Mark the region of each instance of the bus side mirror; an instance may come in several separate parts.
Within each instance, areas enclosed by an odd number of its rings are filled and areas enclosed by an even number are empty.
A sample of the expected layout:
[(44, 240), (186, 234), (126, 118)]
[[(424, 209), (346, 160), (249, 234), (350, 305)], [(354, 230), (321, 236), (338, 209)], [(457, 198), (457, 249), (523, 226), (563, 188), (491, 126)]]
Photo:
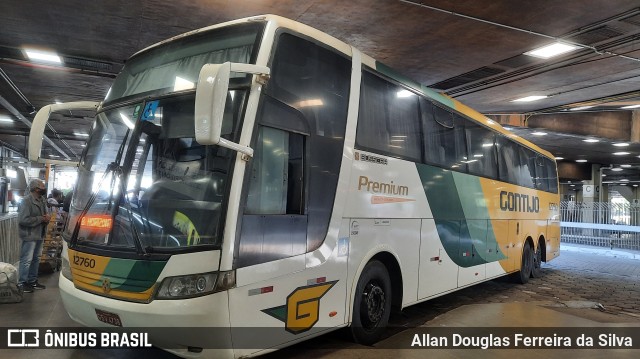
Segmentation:
[(41, 152), (43, 139), (48, 141), (52, 146), (57, 147), (50, 139), (44, 137), (44, 131), (47, 123), (52, 113), (63, 111), (96, 111), (101, 102), (85, 101), (81, 101), (77, 102), (74, 102), (46, 105), (39, 110), (34, 118), (30, 131), (28, 150), (28, 160), (36, 162), (56, 164), (77, 166), (77, 162), (69, 161), (64, 161), (45, 159), (41, 158)]
[(253, 156), (253, 150), (249, 147), (232, 142), (221, 137), (222, 124), (224, 116), (229, 84), (230, 72), (236, 72), (268, 76), (270, 72), (269, 67), (247, 64), (226, 62), (222, 64), (207, 64), (202, 67), (199, 75), (195, 99), (195, 137), (197, 142), (203, 145), (218, 145), (235, 150), (249, 156)]

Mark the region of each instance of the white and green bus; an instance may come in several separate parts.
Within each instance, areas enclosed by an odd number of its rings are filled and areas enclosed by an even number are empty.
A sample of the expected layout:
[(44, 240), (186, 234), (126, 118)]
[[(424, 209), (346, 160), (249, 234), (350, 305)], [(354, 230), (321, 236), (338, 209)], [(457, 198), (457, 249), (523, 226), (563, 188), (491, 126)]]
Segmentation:
[[(65, 251), (59, 285), (65, 309), (74, 320), (89, 327), (155, 327), (198, 328), (202, 335), (194, 337), (175, 329), (171, 335), (152, 337), (153, 343), (183, 357), (198, 357), (213, 354), (230, 358), (262, 354), (348, 325), (357, 343), (372, 344), (382, 336), (392, 311), (510, 273), (522, 282), (541, 274), (540, 264), (559, 255), (558, 180), (553, 155), (504, 130), (501, 126), (453, 99), (406, 79), (351, 46), (311, 27), (277, 16), (267, 15), (229, 22), (186, 33), (144, 49), (128, 60), (102, 103), (98, 104), (95, 123), (80, 161), (70, 217), (64, 233)], [(51, 111), (68, 108), (73, 104), (45, 107), (36, 118), (30, 156), (39, 157), (38, 134)], [(248, 334), (251, 328), (268, 329), (258, 345)], [(210, 341), (229, 345), (212, 349)]]

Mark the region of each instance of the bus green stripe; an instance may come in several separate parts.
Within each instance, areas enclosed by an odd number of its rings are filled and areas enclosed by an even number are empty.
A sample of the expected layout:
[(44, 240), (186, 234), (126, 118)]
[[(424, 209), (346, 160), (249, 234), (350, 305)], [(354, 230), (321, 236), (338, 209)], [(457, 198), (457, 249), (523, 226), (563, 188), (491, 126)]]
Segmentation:
[[(104, 271), (103, 276), (111, 281), (112, 289), (117, 289), (132, 292), (144, 292), (155, 284), (159, 275), (166, 265), (166, 261), (153, 261), (131, 260), (115, 258), (111, 258)], [(102, 279), (93, 283), (96, 286), (102, 286)]]
[(449, 256), (456, 264), (462, 267), (469, 267), (507, 258), (501, 251), (497, 243), (479, 178), (477, 177), (423, 164), (416, 164), (436, 225), (437, 230), (445, 250)]

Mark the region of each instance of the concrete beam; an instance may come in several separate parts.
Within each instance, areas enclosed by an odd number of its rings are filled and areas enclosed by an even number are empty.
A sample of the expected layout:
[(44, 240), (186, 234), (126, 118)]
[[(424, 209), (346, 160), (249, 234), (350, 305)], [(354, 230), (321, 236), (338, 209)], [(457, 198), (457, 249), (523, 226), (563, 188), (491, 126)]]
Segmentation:
[[(543, 128), (547, 130), (560, 133), (573, 134), (584, 136), (593, 136), (606, 139), (622, 141), (640, 142), (640, 116), (639, 111), (610, 111), (606, 112), (588, 112), (543, 114), (527, 116), (523, 115), (492, 115), (487, 116), (501, 124), (506, 125), (534, 128)], [(633, 128), (633, 115), (637, 124)]]

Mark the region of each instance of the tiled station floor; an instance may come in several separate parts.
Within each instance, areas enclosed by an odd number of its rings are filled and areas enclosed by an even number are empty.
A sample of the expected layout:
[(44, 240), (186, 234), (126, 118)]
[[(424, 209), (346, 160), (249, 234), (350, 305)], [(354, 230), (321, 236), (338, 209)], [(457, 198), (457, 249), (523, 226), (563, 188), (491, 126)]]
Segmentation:
[[(564, 245), (560, 257), (544, 266), (544, 277), (532, 279), (524, 285), (514, 283), (505, 278), (487, 282), (410, 307), (392, 317), (392, 326), (386, 338), (377, 347), (405, 347), (393, 343), (405, 341), (420, 326), (446, 326), (455, 323), (460, 326), (492, 326), (491, 318), (487, 319), (487, 313), (497, 313), (494, 320), (511, 321), (513, 326), (534, 326), (550, 317), (562, 326), (632, 326), (640, 328), (640, 252), (616, 251), (576, 245)], [(537, 358), (543, 355), (548, 358), (564, 358), (575, 355), (581, 358), (639, 358), (640, 350), (584, 350), (530, 350), (502, 349), (490, 351), (479, 350), (409, 349), (370, 349), (350, 342), (345, 329), (301, 343), (263, 357), (268, 358), (365, 358), (369, 359), (390, 357), (405, 358), (497, 358), (508, 357)], [(26, 294), (23, 303), (0, 305), (0, 327), (51, 327), (77, 326), (66, 315), (57, 290), (57, 273), (42, 276), (40, 281), (48, 286), (46, 290)], [(143, 350), (100, 350), (78, 349), (30, 350), (19, 349), (0, 350), (0, 358), (74, 358), (175, 358), (170, 354), (154, 348)], [(522, 313), (523, 307), (528, 314), (524, 316), (509, 313)]]

